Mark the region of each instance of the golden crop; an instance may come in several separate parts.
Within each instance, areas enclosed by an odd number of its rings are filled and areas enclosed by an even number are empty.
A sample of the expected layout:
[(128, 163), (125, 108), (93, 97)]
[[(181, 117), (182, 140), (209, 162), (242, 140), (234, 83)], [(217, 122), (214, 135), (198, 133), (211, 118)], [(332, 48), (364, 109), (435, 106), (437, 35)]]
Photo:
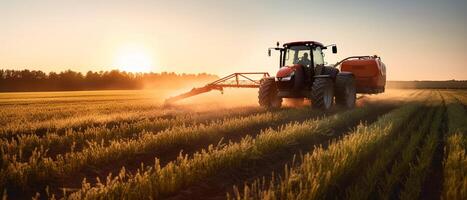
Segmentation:
[(221, 106), (210, 102), (164, 107), (153, 92), (139, 91), (21, 93), (0, 94), (0, 191), (5, 198), (124, 199), (196, 198), (222, 197), (232, 199), (422, 199), (430, 195), (437, 195), (444, 199), (465, 199), (467, 194), (466, 111), (467, 96), (465, 91), (447, 90), (434, 91), (424, 90), (402, 90), (360, 99), (357, 108), (349, 110), (338, 108), (326, 113), (306, 107), (265, 110), (255, 106)]

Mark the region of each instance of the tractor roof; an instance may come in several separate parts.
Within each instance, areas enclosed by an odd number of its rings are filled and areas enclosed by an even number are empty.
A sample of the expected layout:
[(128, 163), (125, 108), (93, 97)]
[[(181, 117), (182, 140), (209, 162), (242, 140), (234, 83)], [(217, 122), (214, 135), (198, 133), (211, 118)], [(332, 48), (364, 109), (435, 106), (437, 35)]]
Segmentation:
[(307, 45), (307, 44), (317, 46), (324, 47), (324, 45), (322, 43), (314, 41), (295, 41), (297, 42), (292, 42), (286, 43), (283, 45), (284, 47), (288, 46), (292, 46)]

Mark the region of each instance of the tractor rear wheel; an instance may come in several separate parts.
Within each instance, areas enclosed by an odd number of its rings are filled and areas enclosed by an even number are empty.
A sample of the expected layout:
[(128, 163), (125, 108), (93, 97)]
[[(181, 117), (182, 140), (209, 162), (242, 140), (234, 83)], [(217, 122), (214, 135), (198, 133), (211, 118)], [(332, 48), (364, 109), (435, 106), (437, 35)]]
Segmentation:
[(333, 81), (329, 78), (319, 78), (315, 79), (312, 85), (312, 91), (311, 95), (312, 105), (313, 108), (317, 108), (327, 110), (331, 108), (333, 103), (334, 93)]
[(343, 106), (347, 108), (352, 108), (355, 106), (356, 98), (356, 91), (355, 80), (353, 76), (339, 76), (339, 74), (336, 78), (336, 87), (335, 92), (336, 90), (335, 98), (336, 104)]
[(258, 98), (260, 106), (264, 107), (265, 108), (280, 108), (282, 103), (282, 98), (281, 98), (277, 96), (278, 92), (278, 90), (274, 79), (272, 78), (267, 78), (262, 80), (260, 85)]

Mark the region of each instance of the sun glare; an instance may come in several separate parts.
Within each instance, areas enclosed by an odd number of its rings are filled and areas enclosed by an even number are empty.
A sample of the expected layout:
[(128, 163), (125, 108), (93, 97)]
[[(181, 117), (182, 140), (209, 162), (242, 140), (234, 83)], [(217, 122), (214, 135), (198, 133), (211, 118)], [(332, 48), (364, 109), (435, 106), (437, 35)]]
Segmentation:
[(126, 46), (119, 51), (117, 57), (116, 56), (115, 66), (117, 66), (120, 70), (130, 72), (149, 72), (153, 70), (154, 63), (152, 57), (147, 49), (141, 47), (133, 46)]

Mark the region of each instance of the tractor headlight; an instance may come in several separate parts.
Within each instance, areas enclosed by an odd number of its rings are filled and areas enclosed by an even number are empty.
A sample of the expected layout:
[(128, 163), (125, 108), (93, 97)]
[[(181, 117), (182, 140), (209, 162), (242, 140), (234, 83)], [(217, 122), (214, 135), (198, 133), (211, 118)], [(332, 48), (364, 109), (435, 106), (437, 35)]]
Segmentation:
[(276, 78), (278, 82), (279, 81), (289, 81), (293, 78), (291, 77), (296, 73), (294, 72), (293, 72), (288, 75), (288, 76), (280, 78)]
[(290, 81), (292, 77), (293, 76), (286, 76), (288, 77), (284, 77), (279, 80), (281, 81)]

